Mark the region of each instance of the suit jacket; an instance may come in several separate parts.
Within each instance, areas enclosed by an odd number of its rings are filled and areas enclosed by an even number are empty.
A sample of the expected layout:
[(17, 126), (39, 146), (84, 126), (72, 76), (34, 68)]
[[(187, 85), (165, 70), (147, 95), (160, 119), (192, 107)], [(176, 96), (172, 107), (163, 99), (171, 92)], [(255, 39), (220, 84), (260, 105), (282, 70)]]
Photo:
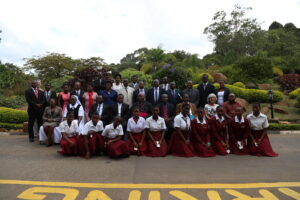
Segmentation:
[(76, 90), (74, 90), (71, 92), (71, 96), (74, 95), (78, 97), (79, 100), (82, 104), (83, 100), (82, 102), (83, 98), (84, 91), (81, 89), (80, 90), (80, 94), (78, 95), (77, 95)]
[[(223, 99), (225, 104), (226, 101), (228, 101), (228, 97), (230, 93), (231, 92), (229, 88), (225, 87), (224, 90)], [(215, 94), (217, 97), (218, 99), (218, 94), (219, 90), (218, 88), (215, 92)]]
[(50, 99), (56, 99), (56, 92), (55, 92), (51, 90), (49, 90), (50, 92), (50, 94), (48, 98), (47, 97), (46, 90), (43, 91), (43, 92), (45, 100), (44, 103), (44, 109), (49, 106), (50, 106)]
[[(145, 101), (142, 110), (140, 109), (140, 112), (144, 112), (149, 114), (148, 115), (149, 117), (152, 113), (152, 106), (149, 102)], [(131, 110), (131, 114), (133, 109), (133, 108), (137, 107), (140, 108), (140, 103), (139, 102), (135, 102), (137, 103), (134, 103), (132, 108)]]
[(58, 123), (61, 121), (62, 117), (62, 108), (58, 106), (57, 105), (52, 116), (51, 112), (51, 107), (49, 106), (45, 108), (43, 115), (43, 121), (45, 122), (49, 119), (51, 119)]
[[(173, 104), (168, 103), (166, 104), (167, 106), (167, 110), (168, 118), (171, 119), (175, 116), (175, 108)], [(164, 118), (164, 108), (163, 110), (164, 106), (163, 108), (164, 104), (162, 103), (160, 103), (159, 106), (160, 111), (159, 114), (160, 117)]]
[[(38, 90), (38, 98), (36, 98), (35, 94), (32, 88), (31, 88), (25, 91), (25, 98), (28, 104), (28, 110), (27, 108), (28, 113), (32, 113), (33, 114), (37, 112), (40, 114), (44, 113), (43, 112), (43, 106), (45, 101), (45, 97), (42, 91), (40, 90)], [(36, 107), (37, 104), (41, 104), (42, 106), (39, 108)]]
[[(197, 109), (195, 105), (196, 104), (190, 103), (189, 103), (191, 111), (194, 116), (196, 115), (196, 109)], [(179, 103), (176, 108), (176, 115), (178, 115), (182, 110), (182, 105), (185, 103)]]
[[(139, 102), (138, 101), (139, 88), (137, 89), (133, 92), (133, 103)], [(145, 94), (145, 98), (147, 98), (147, 96), (148, 90), (144, 88)]]
[(166, 93), (168, 95), (168, 99), (169, 103), (174, 104), (172, 105), (176, 105), (182, 101), (181, 98), (180, 91), (179, 89), (175, 89), (174, 96), (171, 90), (170, 88)]
[[(103, 103), (103, 107), (102, 114), (100, 117), (101, 117), (101, 121), (103, 121), (104, 125), (106, 125), (110, 123), (111, 121), (111, 107), (108, 105)], [(93, 104), (89, 113), (89, 117), (91, 118), (92, 113), (98, 112), (97, 111), (97, 109), (99, 104), (95, 103), (97, 104)]]
[[(125, 103), (122, 103), (121, 112), (121, 116), (120, 116), (122, 119), (127, 121), (129, 119), (130, 113), (129, 105)], [(113, 117), (118, 116), (118, 103), (115, 104), (111, 106), (112, 110), (112, 115)]]
[(93, 82), (93, 87), (94, 91), (98, 93), (99, 95), (102, 89), (103, 91), (105, 88), (105, 82), (106, 82), (103, 78), (99, 78)]
[(156, 105), (160, 103), (161, 103), (161, 95), (165, 93), (165, 92), (162, 88), (158, 87), (159, 95), (158, 100), (159, 101), (155, 102), (154, 97), (154, 88), (151, 88), (147, 93), (147, 98), (146, 98), (148, 102), (152, 104), (152, 105)]
[(124, 103), (128, 104), (131, 109), (133, 102), (133, 96), (134, 90), (133, 88), (128, 86), (127, 88), (127, 92), (124, 86), (120, 91), (119, 89), (119, 94), (123, 94), (124, 98)]
[(212, 84), (208, 83), (207, 84), (207, 85), (204, 91), (204, 86), (205, 85), (201, 84), (198, 86), (199, 96), (199, 105), (197, 106), (202, 107), (204, 108), (205, 104), (207, 104), (207, 98), (209, 94), (214, 93), (215, 93), (215, 88)]
[(133, 90), (137, 90), (139, 87), (139, 83), (138, 82), (134, 85), (132, 81), (130, 84), (129, 82), (129, 86), (133, 88), (135, 89)]
[(199, 103), (199, 91), (197, 89), (193, 88), (189, 89), (187, 88), (182, 91), (182, 96), (185, 96), (183, 95), (188, 94), (189, 96), (189, 102), (190, 102), (196, 105), (196, 107)]

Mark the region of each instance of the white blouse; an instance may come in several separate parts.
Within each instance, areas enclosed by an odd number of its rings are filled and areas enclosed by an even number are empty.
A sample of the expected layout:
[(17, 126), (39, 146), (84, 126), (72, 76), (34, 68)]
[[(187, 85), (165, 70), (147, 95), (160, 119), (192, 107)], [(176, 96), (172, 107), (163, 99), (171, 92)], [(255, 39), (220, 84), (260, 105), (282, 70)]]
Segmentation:
[(102, 132), (103, 130), (103, 122), (100, 120), (97, 122), (96, 127), (93, 123), (91, 119), (90, 121), (85, 124), (81, 133), (81, 135), (87, 135), (89, 131)]
[(137, 122), (137, 124), (134, 120), (132, 116), (128, 121), (127, 127), (127, 131), (130, 132), (135, 133), (139, 133), (143, 132), (146, 127), (146, 121), (143, 117), (139, 117), (139, 118)]
[(255, 130), (257, 131), (262, 130), (269, 127), (269, 125), (268, 121), (267, 116), (261, 113), (256, 117), (253, 113), (252, 113), (247, 116), (248, 121), (249, 119), (250, 125), (251, 130)]
[(152, 116), (146, 119), (146, 128), (150, 129), (150, 131), (160, 131), (168, 129), (166, 127), (165, 120), (162, 118), (158, 116), (158, 119), (156, 120), (153, 119), (153, 116)]
[(219, 91), (217, 94), (218, 98), (217, 96), (217, 101), (219, 105), (222, 105), (224, 102), (224, 91)]
[(73, 120), (70, 127), (69, 126), (67, 122), (67, 120), (63, 121), (62, 121), (59, 126), (59, 129), (61, 133), (65, 133), (69, 136), (67, 137), (71, 137), (77, 134), (78, 132), (78, 120)]
[(206, 104), (204, 108), (205, 112), (211, 117), (215, 116), (216, 114), (216, 108), (220, 105), (216, 104), (215, 104), (212, 106), (208, 104)]
[(122, 83), (119, 83), (119, 85), (116, 85), (116, 83), (113, 83), (112, 88), (113, 90), (117, 91), (118, 94), (120, 94), (120, 93), (123, 88), (124, 87)]
[(123, 129), (121, 124), (119, 125), (115, 128), (114, 129), (113, 123), (108, 125), (107, 125), (102, 133), (102, 136), (112, 139), (117, 137), (120, 136), (124, 135)]
[(178, 114), (174, 119), (174, 127), (176, 128), (180, 128), (182, 130), (189, 130), (191, 126), (191, 121), (189, 116), (187, 115), (185, 118), (182, 114), (182, 113)]

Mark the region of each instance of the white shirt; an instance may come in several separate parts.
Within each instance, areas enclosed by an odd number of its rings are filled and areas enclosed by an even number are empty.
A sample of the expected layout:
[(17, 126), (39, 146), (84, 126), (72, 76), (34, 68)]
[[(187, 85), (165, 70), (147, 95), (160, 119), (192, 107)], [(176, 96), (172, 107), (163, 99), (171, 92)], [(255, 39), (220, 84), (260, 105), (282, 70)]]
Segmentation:
[(253, 113), (252, 113), (248, 115), (247, 118), (249, 121), (250, 122), (250, 126), (251, 130), (262, 130), (269, 127), (269, 125), (268, 121), (267, 116), (261, 113), (256, 117)]
[(180, 114), (176, 115), (176, 117), (174, 119), (174, 127), (176, 128), (180, 128), (182, 130), (189, 130), (191, 125), (191, 121), (189, 116), (187, 115), (188, 116), (184, 117), (181, 112)]
[(118, 116), (121, 116), (122, 103), (117, 103), (118, 107)]
[(220, 119), (219, 116), (216, 114), (215, 116), (217, 121), (221, 122), (220, 123), (224, 121), (226, 119), (222, 116)]
[(234, 119), (236, 123), (240, 123), (240, 124), (245, 122), (244, 117), (242, 115), (241, 120), (240, 122), (237, 116), (235, 116)]
[(79, 90), (75, 90), (76, 96), (79, 96), (81, 91), (80, 88)]
[(139, 133), (143, 132), (146, 127), (146, 121), (143, 117), (139, 117), (138, 122), (137, 120), (137, 124), (134, 120), (132, 116), (128, 121), (127, 128), (127, 130), (128, 132)]
[(99, 104), (98, 103), (97, 109), (97, 113), (98, 111), (99, 116), (102, 116), (103, 110), (103, 103)]
[(198, 118), (198, 116), (196, 119), (198, 124), (204, 125), (205, 123), (206, 125), (206, 120), (207, 119), (203, 118), (202, 123)]
[(208, 104), (206, 104), (204, 108), (205, 112), (211, 117), (215, 116), (216, 114), (216, 108), (220, 105), (216, 104), (215, 104), (212, 106)]
[(120, 93), (123, 94), (124, 98), (124, 103), (128, 104), (131, 108), (133, 103), (132, 100), (133, 102), (133, 97), (134, 89), (131, 87), (127, 86), (127, 92), (125, 87), (123, 87), (120, 91)]
[(85, 124), (81, 133), (81, 135), (87, 135), (89, 131), (102, 132), (103, 130), (103, 122), (100, 120), (97, 122), (96, 127), (93, 123), (91, 119), (90, 121), (89, 121)]
[[(78, 111), (78, 117), (83, 117), (84, 115), (84, 111), (82, 106), (81, 105)], [(74, 109), (80, 104), (76, 103), (75, 105), (69, 104), (68, 107), (72, 109)], [(65, 109), (63, 115), (63, 117), (66, 117), (67, 115), (68, 109)]]
[(224, 102), (224, 91), (219, 91), (217, 94), (218, 98), (217, 96), (217, 101), (219, 105), (222, 105)]
[(116, 127), (116, 129), (114, 128), (113, 123), (108, 125), (107, 125), (102, 133), (102, 136), (112, 139), (118, 137), (116, 136), (120, 136), (124, 135), (122, 126), (120, 123), (120, 125)]
[(114, 89), (119, 95), (122, 88), (123, 88), (123, 84), (121, 83), (118, 84), (120, 85), (116, 85), (116, 83), (113, 83), (112, 87), (113, 91)]
[(70, 127), (69, 126), (67, 122), (67, 120), (63, 121), (62, 121), (59, 126), (59, 129), (61, 133), (65, 133), (69, 136), (67, 137), (71, 137), (75, 135), (76, 135), (76, 134), (78, 131), (78, 120), (73, 120)]
[(141, 93), (145, 94), (145, 89), (144, 88), (142, 89), (139, 88), (138, 91), (139, 89), (139, 95)]
[(168, 83), (166, 84), (162, 84), (162, 87), (166, 92), (169, 88), (169, 84)]
[(144, 127), (150, 129), (150, 131), (160, 131), (168, 129), (166, 127), (165, 120), (159, 116), (158, 117), (157, 121), (156, 119), (155, 121), (152, 117), (154, 116), (152, 116), (146, 119), (146, 127)]

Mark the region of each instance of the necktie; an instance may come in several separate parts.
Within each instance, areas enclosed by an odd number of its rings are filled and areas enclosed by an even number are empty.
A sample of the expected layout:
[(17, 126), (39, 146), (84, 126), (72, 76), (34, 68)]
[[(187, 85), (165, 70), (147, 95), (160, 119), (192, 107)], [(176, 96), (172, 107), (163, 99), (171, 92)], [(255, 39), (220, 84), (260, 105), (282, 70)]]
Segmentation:
[(155, 104), (158, 100), (158, 91), (156, 87), (155, 92)]
[(205, 91), (206, 87), (206, 83), (204, 83), (204, 87), (203, 87)]
[(167, 119), (168, 119), (167, 105), (163, 105), (164, 118)]
[(38, 99), (38, 90), (36, 89), (35, 88), (34, 92), (37, 99)]

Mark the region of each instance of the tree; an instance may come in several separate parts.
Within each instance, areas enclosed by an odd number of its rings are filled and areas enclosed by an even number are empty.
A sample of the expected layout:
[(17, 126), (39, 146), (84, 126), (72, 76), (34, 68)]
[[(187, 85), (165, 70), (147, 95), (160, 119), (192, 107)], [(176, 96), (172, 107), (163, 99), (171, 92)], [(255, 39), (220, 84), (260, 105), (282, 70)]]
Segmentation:
[(273, 23), (269, 26), (269, 30), (279, 29), (283, 28), (283, 25), (280, 23), (276, 21), (272, 22)]
[(131, 68), (140, 69), (143, 64), (145, 63), (146, 59), (146, 55), (148, 51), (149, 50), (145, 47), (134, 51), (133, 53), (128, 54), (123, 58), (120, 61), (120, 69), (122, 69)]
[[(230, 13), (230, 19), (227, 19), (227, 12), (223, 11), (216, 12), (213, 18), (214, 22), (204, 29), (204, 33), (208, 35), (208, 37), (215, 45), (214, 49), (217, 54), (223, 56), (229, 56), (234, 57), (229, 61), (235, 60), (241, 56), (254, 55), (263, 43), (262, 42), (264, 38), (264, 31), (262, 31), (260, 25), (257, 20), (246, 17), (246, 12), (252, 9), (250, 8), (243, 8), (238, 5), (235, 5), (235, 9)], [(229, 63), (222, 63), (225, 64), (231, 64)]]
[(153, 66), (154, 67), (154, 71), (156, 71), (158, 69), (159, 65), (163, 60), (164, 56), (164, 49), (163, 51), (161, 47), (156, 47), (158, 48), (153, 48), (148, 51), (146, 55), (146, 61), (147, 63), (151, 63)]

